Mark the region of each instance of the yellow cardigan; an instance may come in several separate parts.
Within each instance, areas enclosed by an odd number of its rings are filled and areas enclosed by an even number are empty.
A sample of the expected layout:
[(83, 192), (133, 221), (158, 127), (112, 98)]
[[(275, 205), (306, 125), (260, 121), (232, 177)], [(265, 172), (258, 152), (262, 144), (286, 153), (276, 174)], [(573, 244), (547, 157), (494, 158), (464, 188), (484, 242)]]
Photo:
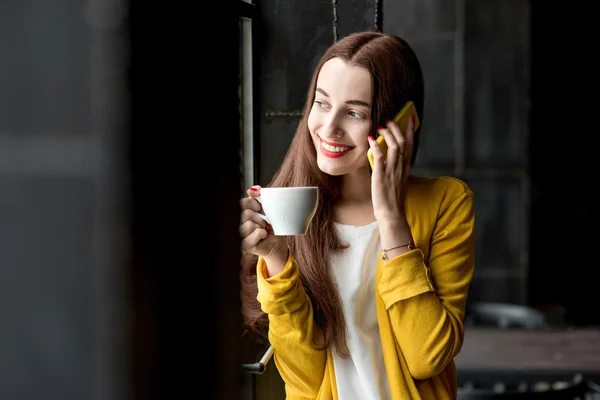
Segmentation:
[[(377, 265), (375, 291), (378, 320), (385, 364), (392, 400), (420, 399), (431, 400), (457, 399), (456, 372), (453, 359), (461, 349), (464, 336), (463, 320), (468, 291), (474, 269), (474, 213), (473, 194), (465, 183), (455, 178), (447, 177), (425, 178), (412, 176), (406, 198), (407, 217), (417, 248), (383, 263), (380, 257)], [(266, 278), (266, 263), (259, 257), (257, 276), (259, 288), (258, 299), (264, 312), (269, 316), (269, 339), (275, 350), (273, 357), (277, 368), (285, 384), (286, 400), (338, 400), (335, 374), (331, 349), (320, 351), (312, 346), (319, 336), (318, 328), (314, 322), (312, 305), (301, 283), (297, 264), (291, 253), (284, 270), (276, 276)]]

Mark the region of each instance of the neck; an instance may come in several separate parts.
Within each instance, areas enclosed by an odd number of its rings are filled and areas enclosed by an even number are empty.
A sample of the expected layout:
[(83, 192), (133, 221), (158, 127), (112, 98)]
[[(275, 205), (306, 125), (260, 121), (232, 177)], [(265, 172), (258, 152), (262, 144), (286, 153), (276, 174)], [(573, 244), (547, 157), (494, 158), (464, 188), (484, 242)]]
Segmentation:
[(333, 207), (333, 220), (339, 223), (350, 225), (365, 225), (374, 221), (373, 207), (371, 197), (371, 181), (370, 166), (365, 167), (348, 174), (342, 176), (341, 189), (340, 195)]
[(357, 203), (362, 204), (371, 202), (371, 177), (369, 167), (365, 167), (351, 173), (344, 175), (342, 180), (341, 195), (339, 200), (344, 203)]

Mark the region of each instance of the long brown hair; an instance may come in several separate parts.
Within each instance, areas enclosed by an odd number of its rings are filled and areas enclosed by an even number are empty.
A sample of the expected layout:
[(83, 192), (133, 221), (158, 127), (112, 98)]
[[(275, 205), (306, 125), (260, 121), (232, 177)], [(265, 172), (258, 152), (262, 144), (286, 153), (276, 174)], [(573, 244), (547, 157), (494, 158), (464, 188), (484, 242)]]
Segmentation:
[[(314, 101), (317, 78), (323, 63), (337, 56), (349, 64), (366, 68), (371, 73), (373, 89), (372, 124), (371, 132), (376, 131), (376, 127), (392, 117), (409, 99), (414, 102), (420, 119), (423, 121), (424, 88), (421, 67), (416, 55), (406, 41), (398, 37), (378, 32), (361, 32), (351, 34), (332, 45), (323, 55), (313, 74), (303, 114), (291, 144), (281, 166), (268, 186), (275, 187), (302, 186), (316, 186), (320, 187), (318, 208), (306, 235), (289, 237), (289, 243), (294, 258), (298, 263), (302, 284), (312, 303), (315, 321), (322, 331), (324, 342), (319, 344), (315, 343), (316, 348), (324, 349), (334, 345), (341, 355), (348, 356), (346, 325), (336, 284), (328, 266), (329, 255), (346, 247), (338, 237), (332, 220), (333, 208), (341, 191), (341, 177), (324, 174), (318, 167), (316, 151), (306, 122)], [(262, 334), (268, 332), (268, 319), (257, 300), (257, 289), (256, 270), (257, 256), (247, 253), (242, 257), (242, 300), (245, 323), (248, 328)], [(418, 148), (420, 128), (416, 131), (412, 163), (414, 163)]]

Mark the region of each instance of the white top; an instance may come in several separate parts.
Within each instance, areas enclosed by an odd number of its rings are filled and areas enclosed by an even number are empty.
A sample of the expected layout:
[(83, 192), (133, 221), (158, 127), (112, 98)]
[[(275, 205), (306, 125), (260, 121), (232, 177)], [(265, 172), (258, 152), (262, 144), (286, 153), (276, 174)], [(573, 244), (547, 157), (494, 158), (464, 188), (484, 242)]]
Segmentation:
[(376, 311), (375, 292), (375, 275), (380, 247), (379, 229), (376, 221), (364, 226), (356, 226), (335, 224), (343, 242), (349, 244), (349, 248), (332, 255), (331, 264), (333, 275), (338, 285), (348, 331), (348, 347), (352, 358), (342, 359), (334, 349), (332, 353), (338, 392), (339, 400), (387, 400), (391, 399), (384, 363)]

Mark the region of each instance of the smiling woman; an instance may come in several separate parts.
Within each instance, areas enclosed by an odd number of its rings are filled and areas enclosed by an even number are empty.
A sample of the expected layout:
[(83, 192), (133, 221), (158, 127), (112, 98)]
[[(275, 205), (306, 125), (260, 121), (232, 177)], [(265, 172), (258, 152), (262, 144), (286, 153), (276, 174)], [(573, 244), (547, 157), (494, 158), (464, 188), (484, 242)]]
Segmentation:
[[(465, 306), (474, 266), (474, 216), (473, 193), (465, 183), (453, 177), (418, 177), (411, 174), (418, 147), (422, 124), (415, 128), (415, 114), (404, 127), (391, 120), (407, 102), (413, 101), (419, 120), (423, 121), (424, 88), (421, 66), (409, 43), (398, 37), (377, 32), (358, 32), (339, 40), (326, 51), (314, 72), (301, 120), (283, 163), (268, 187), (316, 186), (320, 189), (317, 210), (305, 235), (277, 236), (261, 217), (260, 186), (249, 187), (241, 205), (240, 224), (244, 318), (249, 329), (268, 336), (276, 366), (285, 384), (286, 399), (350, 400), (403, 398), (420, 399), (455, 399), (458, 391), (454, 360), (462, 345)], [(382, 134), (389, 151), (386, 159), (375, 138)], [(373, 154), (373, 169), (367, 158), (368, 150)]]

